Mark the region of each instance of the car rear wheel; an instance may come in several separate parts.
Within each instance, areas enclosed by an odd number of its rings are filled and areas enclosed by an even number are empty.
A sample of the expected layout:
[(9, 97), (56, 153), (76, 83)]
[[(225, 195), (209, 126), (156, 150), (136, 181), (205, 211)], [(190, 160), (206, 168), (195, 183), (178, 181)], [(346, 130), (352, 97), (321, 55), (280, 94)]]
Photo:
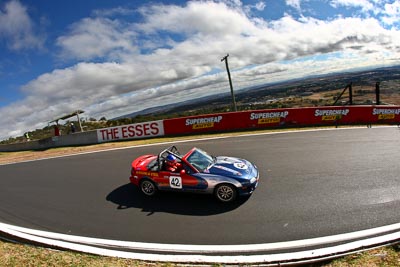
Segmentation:
[(237, 195), (237, 193), (236, 189), (233, 185), (227, 184), (220, 184), (222, 185), (218, 185), (215, 190), (215, 195), (218, 200), (224, 202), (231, 202), (235, 200)]
[(152, 181), (145, 179), (147, 180), (142, 180), (140, 183), (140, 188), (143, 193), (148, 196), (152, 196), (156, 194), (157, 190), (156, 186), (155, 185)]

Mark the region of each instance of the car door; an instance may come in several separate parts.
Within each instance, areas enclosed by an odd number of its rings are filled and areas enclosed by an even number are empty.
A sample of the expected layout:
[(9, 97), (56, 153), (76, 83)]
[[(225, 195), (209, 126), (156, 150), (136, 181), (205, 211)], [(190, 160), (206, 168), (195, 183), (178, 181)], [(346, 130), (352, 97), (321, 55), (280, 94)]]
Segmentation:
[(158, 182), (160, 189), (170, 190), (187, 191), (193, 191), (197, 189), (199, 184), (199, 180), (192, 175), (193, 171), (189, 167), (183, 163), (181, 168), (176, 172), (162, 171), (159, 172)]

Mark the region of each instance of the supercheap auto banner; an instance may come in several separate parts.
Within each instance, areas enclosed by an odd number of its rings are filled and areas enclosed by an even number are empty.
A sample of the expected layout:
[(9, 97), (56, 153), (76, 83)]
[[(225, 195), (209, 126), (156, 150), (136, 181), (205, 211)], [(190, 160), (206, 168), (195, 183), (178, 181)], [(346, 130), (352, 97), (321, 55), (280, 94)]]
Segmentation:
[(246, 129), (291, 126), (335, 125), (352, 124), (393, 124), (400, 123), (400, 106), (333, 106), (329, 107), (317, 107), (299, 108), (277, 109), (237, 112), (223, 113), (189, 117), (164, 120), (164, 135), (174, 135), (187, 134), (199, 132), (211, 132)]

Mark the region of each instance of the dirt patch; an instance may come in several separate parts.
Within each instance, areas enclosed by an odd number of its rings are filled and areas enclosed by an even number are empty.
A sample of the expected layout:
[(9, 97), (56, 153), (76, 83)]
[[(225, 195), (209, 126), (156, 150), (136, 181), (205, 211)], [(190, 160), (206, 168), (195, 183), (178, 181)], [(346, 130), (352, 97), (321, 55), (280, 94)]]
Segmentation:
[(0, 152), (0, 164), (6, 164), (47, 158), (70, 155), (78, 154), (88, 152), (102, 151), (107, 150), (119, 148), (130, 147), (147, 144), (169, 142), (180, 140), (187, 140), (197, 138), (211, 137), (228, 136), (232, 136), (236, 134), (215, 134), (213, 135), (204, 135), (183, 137), (169, 138), (158, 138), (142, 140), (128, 141), (108, 143), (94, 145), (73, 147), (54, 148), (41, 151), (32, 151), (10, 152)]
[(26, 161), (49, 158), (54, 157), (60, 156), (77, 154), (86, 152), (90, 152), (106, 150), (117, 148), (127, 147), (141, 144), (145, 143), (137, 141), (135, 142), (125, 142), (111, 143), (96, 145), (87, 146), (71, 147), (57, 148), (40, 151), (32, 151), (10, 152), (0, 152), (0, 164), (5, 164)]

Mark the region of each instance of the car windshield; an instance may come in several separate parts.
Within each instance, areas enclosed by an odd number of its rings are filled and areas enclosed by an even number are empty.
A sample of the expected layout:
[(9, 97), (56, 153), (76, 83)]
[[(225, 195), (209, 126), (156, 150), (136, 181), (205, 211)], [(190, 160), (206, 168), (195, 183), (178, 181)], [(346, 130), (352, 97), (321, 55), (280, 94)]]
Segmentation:
[(195, 167), (198, 171), (202, 172), (207, 169), (210, 165), (214, 163), (214, 158), (210, 155), (204, 151), (196, 148), (187, 159), (188, 162)]

